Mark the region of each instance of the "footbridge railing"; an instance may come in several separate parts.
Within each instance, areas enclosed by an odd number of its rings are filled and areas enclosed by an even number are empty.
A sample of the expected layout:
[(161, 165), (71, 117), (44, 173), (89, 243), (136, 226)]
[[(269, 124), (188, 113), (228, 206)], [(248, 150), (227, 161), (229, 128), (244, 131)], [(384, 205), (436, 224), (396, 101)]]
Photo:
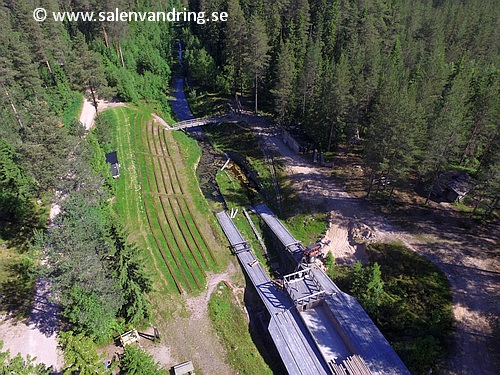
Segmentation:
[(213, 117), (209, 118), (196, 118), (178, 122), (173, 126), (172, 125), (171, 130), (180, 130), (189, 128), (193, 127), (206, 125), (210, 123), (219, 122), (221, 118), (219, 117)]

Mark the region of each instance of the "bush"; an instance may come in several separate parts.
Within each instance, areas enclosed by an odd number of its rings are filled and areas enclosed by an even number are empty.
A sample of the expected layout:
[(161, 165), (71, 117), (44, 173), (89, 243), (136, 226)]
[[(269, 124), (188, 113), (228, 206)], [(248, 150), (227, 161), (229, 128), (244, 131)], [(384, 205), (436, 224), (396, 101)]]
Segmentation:
[(367, 249), (370, 261), (374, 263), (364, 268), (358, 261), (352, 268), (342, 267), (335, 267), (335, 271), (329, 270), (329, 274), (339, 286), (356, 297), (408, 367), (412, 374), (427, 374), (430, 368), (435, 367), (440, 358), (445, 355), (445, 341), (452, 327), (451, 305), (452, 301), (450, 286), (445, 275), (427, 259), (397, 243), (391, 244), (372, 244)]
[(120, 362), (120, 374), (135, 375), (168, 375), (168, 371), (161, 368), (159, 364), (154, 361), (153, 357), (141, 349), (131, 345), (126, 345), (123, 355)]
[(332, 253), (331, 252), (328, 252), (328, 253), (325, 257), (323, 262), (328, 271), (329, 270), (334, 266), (335, 261)]

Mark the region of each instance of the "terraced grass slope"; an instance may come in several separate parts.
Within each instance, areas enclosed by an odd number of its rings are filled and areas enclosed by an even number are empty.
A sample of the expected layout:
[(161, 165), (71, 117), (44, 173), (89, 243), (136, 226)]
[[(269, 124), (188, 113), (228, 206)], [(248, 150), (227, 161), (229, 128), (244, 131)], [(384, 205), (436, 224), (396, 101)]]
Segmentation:
[[(217, 268), (219, 261), (216, 255), (218, 247), (211, 227), (207, 222), (211, 214), (200, 206), (200, 189), (193, 189), (197, 184), (191, 164), (182, 154), (179, 146), (171, 131), (167, 131), (153, 120), (149, 113), (125, 108), (117, 108), (104, 113), (112, 118), (116, 125), (116, 146), (121, 167), (121, 177), (116, 182), (116, 196), (115, 207), (117, 214), (123, 218), (132, 240), (149, 250), (146, 257), (153, 261), (148, 269), (159, 273), (162, 286), (156, 285), (156, 290), (160, 287), (166, 292), (195, 292), (205, 287), (206, 275), (208, 271)], [(183, 133), (175, 137), (187, 137)]]

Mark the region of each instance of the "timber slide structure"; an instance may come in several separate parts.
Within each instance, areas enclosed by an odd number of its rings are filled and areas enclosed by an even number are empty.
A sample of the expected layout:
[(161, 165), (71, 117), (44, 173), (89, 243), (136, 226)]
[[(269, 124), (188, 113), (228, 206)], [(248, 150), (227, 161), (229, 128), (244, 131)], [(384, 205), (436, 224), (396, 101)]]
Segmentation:
[(407, 368), (355, 298), (341, 291), (323, 271), (314, 265), (305, 266), (301, 262), (303, 246), (290, 233), (266, 205), (258, 205), (252, 210), (260, 215), (275, 237), (277, 245), (281, 247), (283, 258), (293, 266), (294, 270), (283, 277), (282, 284), (270, 278), (237, 228), (232, 220), (226, 212), (215, 214), (229, 242), (232, 250), (257, 291), (270, 317), (267, 328), (288, 373), (294, 375), (318, 375), (322, 374), (349, 375), (390, 374), (411, 375)]

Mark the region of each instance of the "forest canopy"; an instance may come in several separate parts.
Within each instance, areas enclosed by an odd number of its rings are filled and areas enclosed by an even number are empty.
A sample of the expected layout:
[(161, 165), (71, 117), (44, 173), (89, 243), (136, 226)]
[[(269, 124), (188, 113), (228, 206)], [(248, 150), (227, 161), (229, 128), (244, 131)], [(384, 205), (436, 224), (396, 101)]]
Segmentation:
[(338, 0), (287, 0), (278, 2), (266, 0), (193, 0), (189, 5), (195, 10), (227, 9), (230, 15), (227, 24), (191, 25), (192, 33), (185, 33), (186, 57), (190, 74), (203, 86), (246, 98), (250, 108), (271, 112), (280, 125), (298, 127), (315, 141), (315, 148), (326, 151), (335, 151), (338, 144), (361, 145), (370, 177), (367, 191), (382, 180), (391, 181), (393, 187), (411, 186), (414, 181), (420, 181), (429, 192), (443, 172), (450, 170), (466, 171), (476, 179), (476, 198), (491, 212), (498, 203), (500, 180), (500, 27), (500, 8), (495, 0), (478, 1)]

